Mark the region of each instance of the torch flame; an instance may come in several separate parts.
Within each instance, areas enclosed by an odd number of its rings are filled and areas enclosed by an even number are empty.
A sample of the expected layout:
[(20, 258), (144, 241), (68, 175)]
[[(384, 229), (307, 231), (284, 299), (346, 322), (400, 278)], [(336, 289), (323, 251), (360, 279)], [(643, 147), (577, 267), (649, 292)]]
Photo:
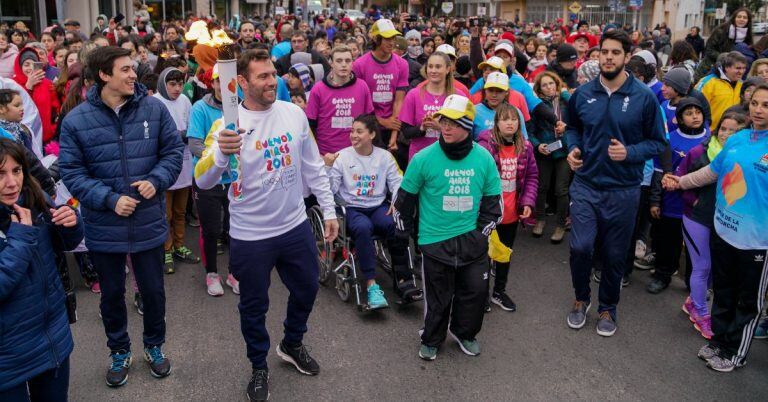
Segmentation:
[(198, 20), (193, 23), (188, 31), (185, 35), (185, 39), (188, 41), (196, 40), (199, 44), (208, 44), (211, 40), (210, 34), (207, 28), (206, 22), (202, 20)]
[(211, 32), (213, 37), (212, 37), (210, 45), (216, 47), (223, 45), (233, 44), (233, 42), (226, 33), (225, 31), (221, 30), (215, 30)]

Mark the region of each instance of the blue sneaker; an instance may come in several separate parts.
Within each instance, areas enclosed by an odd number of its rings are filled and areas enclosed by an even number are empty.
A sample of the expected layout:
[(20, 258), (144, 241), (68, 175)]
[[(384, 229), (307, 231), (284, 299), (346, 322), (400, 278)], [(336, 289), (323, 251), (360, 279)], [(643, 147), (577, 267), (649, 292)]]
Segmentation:
[(145, 357), (149, 364), (152, 377), (159, 378), (167, 377), (171, 372), (171, 365), (170, 361), (163, 353), (160, 346), (155, 346), (151, 347), (144, 348)]
[(368, 305), (371, 310), (387, 308), (388, 307), (388, 303), (384, 296), (384, 293), (381, 289), (379, 285), (375, 283), (368, 287)]
[(111, 353), (110, 356), (112, 362), (106, 376), (106, 382), (109, 387), (118, 387), (124, 385), (127, 381), (128, 377), (128, 373), (132, 360), (130, 351), (119, 350)]
[(768, 339), (768, 317), (765, 317), (760, 320), (755, 330), (754, 337), (754, 339)]

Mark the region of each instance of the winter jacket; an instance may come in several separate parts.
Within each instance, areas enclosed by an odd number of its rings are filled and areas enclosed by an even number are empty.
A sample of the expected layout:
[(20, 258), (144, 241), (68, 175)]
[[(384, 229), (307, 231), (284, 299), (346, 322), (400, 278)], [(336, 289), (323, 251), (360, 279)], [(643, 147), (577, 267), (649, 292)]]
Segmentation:
[(52, 224), (50, 216), (45, 216), (33, 210), (34, 227), (10, 222), (10, 208), (0, 205), (0, 285), (0, 392), (10, 389), (46, 371), (56, 368), (69, 356), (73, 349), (73, 340), (71, 335), (65, 303), (65, 295), (54, 257), (54, 248), (62, 251), (74, 249), (83, 238), (83, 226), (80, 217), (76, 226), (69, 228)]
[[(713, 229), (713, 224), (716, 200), (716, 185), (714, 183), (703, 187), (687, 190), (682, 193), (684, 215), (698, 223)], [(707, 153), (709, 146), (709, 142), (716, 139), (712, 138), (709, 138), (696, 147), (692, 148), (677, 168), (675, 175), (680, 177), (698, 170), (706, 166), (711, 162)]]
[(735, 42), (728, 37), (729, 24), (724, 24), (715, 28), (714, 30), (706, 42), (705, 50), (698, 67), (696, 71), (695, 81), (698, 81), (709, 73), (715, 65), (718, 57), (722, 53), (726, 53), (734, 50)]
[(17, 46), (14, 44), (9, 42), (8, 47), (4, 53), (0, 54), (0, 77), (5, 78), (12, 78), (14, 74), (14, 65), (17, 56), (19, 52)]
[(741, 103), (741, 93), (742, 81), (734, 82), (727, 80), (722, 72), (718, 72), (707, 75), (698, 82), (695, 89), (703, 94), (710, 106), (712, 120), (711, 127), (717, 127), (724, 112), (730, 107)]
[[(666, 145), (666, 130), (658, 100), (651, 90), (642, 82), (636, 79), (630, 74), (622, 86), (609, 96), (599, 79), (593, 80), (577, 88), (569, 100), (565, 121), (567, 125), (565, 136), (569, 152), (576, 148), (580, 148), (583, 165), (575, 172), (575, 179), (597, 189), (618, 189), (639, 186), (642, 181), (645, 162), (663, 151)], [(626, 146), (626, 159), (620, 162), (610, 160), (607, 150), (613, 137)]]
[(705, 41), (700, 35), (692, 36), (688, 34), (685, 39), (693, 48), (697, 56), (700, 58), (705, 49)]
[[(551, 144), (559, 139), (564, 143), (561, 149), (551, 153), (548, 156), (554, 159), (560, 159), (566, 157), (568, 148), (565, 139), (564, 134), (558, 138), (555, 134), (553, 125), (546, 121), (535, 119), (530, 121), (529, 135), (529, 139), (534, 148), (534, 152), (538, 152), (538, 147), (542, 144)], [(558, 97), (560, 116), (565, 116), (567, 113), (567, 103), (562, 97)], [(553, 102), (544, 98), (542, 103), (553, 111)]]
[(768, 57), (768, 48), (759, 54), (755, 52), (753, 48), (749, 45), (743, 42), (735, 45), (733, 49), (739, 52), (746, 57), (747, 61), (746, 69), (743, 78), (746, 78), (751, 68), (753, 62), (758, 59)]
[[(86, 245), (90, 251), (120, 253), (145, 251), (163, 244), (167, 236), (167, 225), (165, 217), (164, 193), (176, 181), (182, 166), (183, 143), (169, 112), (158, 99), (146, 96), (148, 90), (142, 85), (136, 83), (134, 93), (119, 110), (119, 114), (102, 102), (99, 84), (88, 90), (87, 100), (68, 113), (62, 123), (59, 165), (64, 183), (74, 197), (80, 201), (86, 229)], [(128, 217), (120, 217), (113, 211), (119, 199), (123, 194), (140, 201), (135, 211)], [(146, 180), (153, 184), (157, 194), (150, 199), (143, 198), (131, 184), (140, 180)]]
[[(292, 48), (289, 53), (283, 56), (276, 60), (275, 65), (278, 75), (283, 75), (287, 74), (291, 66), (291, 57), (294, 53)], [(309, 52), (311, 56), (311, 64), (321, 64), (323, 67), (323, 71), (328, 72), (330, 71), (330, 66), (325, 58), (318, 51), (311, 50)]]
[[(34, 87), (30, 94), (34, 103), (37, 107), (42, 124), (42, 131), (43, 135), (42, 142), (44, 144), (53, 139), (57, 131), (58, 117), (61, 106), (59, 99), (52, 82), (45, 78)], [(27, 52), (32, 52), (37, 60), (35, 49), (29, 48), (24, 48), (17, 56), (14, 66), (14, 80), (21, 86), (26, 89), (26, 85), (28, 78), (23, 72), (21, 68), (20, 57)]]
[[(525, 141), (525, 152), (520, 154), (518, 157), (516, 180), (516, 188), (523, 191), (517, 191), (517, 204), (520, 214), (524, 206), (535, 208), (538, 191), (538, 169), (533, 151), (533, 146), (530, 141)], [(490, 152), (499, 170), (501, 169), (499, 158), (499, 147), (490, 130), (487, 130), (480, 134), (477, 142)], [(530, 224), (536, 223), (530, 218), (524, 222)]]

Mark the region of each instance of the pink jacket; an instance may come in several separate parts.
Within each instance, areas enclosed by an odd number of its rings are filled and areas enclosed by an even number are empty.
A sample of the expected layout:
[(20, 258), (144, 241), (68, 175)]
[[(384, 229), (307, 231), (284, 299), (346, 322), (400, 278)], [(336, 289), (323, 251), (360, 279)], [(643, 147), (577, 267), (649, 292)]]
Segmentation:
[(13, 78), (14, 72), (14, 63), (18, 54), (18, 49), (15, 44), (9, 42), (8, 48), (4, 53), (0, 54), (0, 77), (5, 78)]

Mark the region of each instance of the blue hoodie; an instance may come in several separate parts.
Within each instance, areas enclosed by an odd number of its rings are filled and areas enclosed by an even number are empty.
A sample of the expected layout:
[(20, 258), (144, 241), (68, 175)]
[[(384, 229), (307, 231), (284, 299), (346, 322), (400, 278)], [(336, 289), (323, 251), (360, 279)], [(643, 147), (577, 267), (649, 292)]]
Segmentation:
[[(666, 148), (665, 125), (657, 98), (646, 85), (629, 75), (625, 83), (610, 96), (598, 78), (579, 87), (570, 98), (566, 117), (567, 129), (565, 134), (569, 152), (576, 148), (580, 148), (583, 165), (574, 175), (584, 183), (598, 189), (616, 189), (639, 186), (643, 178), (643, 169), (646, 161), (661, 153)], [(627, 154), (625, 161), (616, 162), (609, 159), (608, 148), (613, 137), (626, 146)]]

